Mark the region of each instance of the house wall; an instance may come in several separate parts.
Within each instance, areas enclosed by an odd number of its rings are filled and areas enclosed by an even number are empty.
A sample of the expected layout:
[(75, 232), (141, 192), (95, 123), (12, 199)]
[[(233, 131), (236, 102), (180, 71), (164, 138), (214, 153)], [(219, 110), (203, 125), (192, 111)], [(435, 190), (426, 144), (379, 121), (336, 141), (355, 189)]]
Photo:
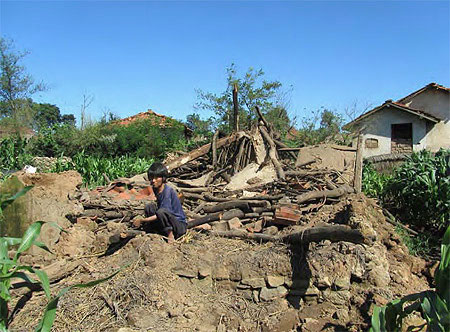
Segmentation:
[(425, 141), (425, 145), (428, 150), (435, 151), (439, 150), (441, 147), (446, 148), (450, 148), (450, 93), (442, 90), (430, 89), (419, 94), (403, 102), (409, 107), (422, 110), (443, 120), (432, 127), (426, 136)]
[[(363, 135), (363, 148), (362, 146), (363, 157), (367, 157), (372, 156), (391, 153), (391, 125), (393, 124), (412, 123), (412, 131), (413, 151), (418, 151), (425, 148), (426, 125), (426, 121), (414, 115), (407, 112), (392, 108), (386, 107), (366, 119), (361, 121), (358, 127), (362, 128), (361, 132)], [(378, 148), (370, 148), (366, 146), (366, 139), (370, 138), (378, 140)]]

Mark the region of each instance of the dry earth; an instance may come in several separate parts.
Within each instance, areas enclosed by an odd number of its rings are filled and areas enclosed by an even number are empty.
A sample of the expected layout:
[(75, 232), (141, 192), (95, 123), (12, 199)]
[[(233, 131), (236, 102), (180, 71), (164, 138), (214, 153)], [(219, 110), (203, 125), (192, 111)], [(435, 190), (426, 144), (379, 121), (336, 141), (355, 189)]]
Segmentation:
[[(109, 238), (125, 226), (121, 223), (109, 222), (101, 225), (88, 218), (80, 218), (77, 223), (70, 225), (53, 246), (54, 256), (48, 257), (25, 255), (22, 262), (38, 264), (47, 271), (52, 282), (52, 293), (55, 294), (64, 287), (105, 277), (118, 269), (124, 269), (111, 280), (89, 289), (75, 289), (65, 295), (60, 301), (53, 330), (60, 331), (323, 331), (362, 331), (367, 329), (374, 304), (382, 305), (399, 296), (430, 288), (431, 264), (410, 255), (390, 224), (386, 222), (376, 202), (361, 195), (352, 194), (332, 205), (325, 205), (319, 212), (308, 214), (299, 229), (324, 224), (346, 224), (361, 231), (369, 241), (364, 244), (324, 241), (304, 247), (272, 243), (261, 244), (235, 239), (220, 238), (192, 230), (172, 245), (167, 244), (164, 238), (156, 234), (146, 234), (109, 246)], [(29, 331), (37, 325), (47, 301), (42, 291), (26, 292), (14, 291), (14, 306), (20, 298), (19, 307), (10, 326), (10, 331)], [(34, 200), (39, 200), (38, 192), (42, 192), (42, 199), (50, 197), (47, 190), (35, 191)], [(52, 175), (54, 181), (66, 181), (62, 176)], [(286, 228), (281, 232), (289, 232), (294, 229)], [(53, 195), (67, 197), (60, 192)]]

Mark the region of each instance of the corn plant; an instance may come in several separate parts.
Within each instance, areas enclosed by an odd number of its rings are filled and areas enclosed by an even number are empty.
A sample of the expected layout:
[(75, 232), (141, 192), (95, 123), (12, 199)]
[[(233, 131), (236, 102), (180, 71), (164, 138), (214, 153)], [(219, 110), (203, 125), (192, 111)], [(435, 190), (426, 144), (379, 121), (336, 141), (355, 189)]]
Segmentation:
[(444, 232), (450, 218), (450, 150), (444, 150), (442, 149), (434, 155), (425, 150), (412, 154), (404, 164), (396, 170), (385, 191), (386, 195), (385, 199), (390, 203), (391, 209), (395, 210), (401, 219), (410, 223)]
[[(40, 285), (49, 301), (47, 305), (43, 316), (35, 331), (42, 332), (49, 332), (53, 324), (55, 318), (57, 305), (60, 298), (72, 288), (82, 288), (94, 286), (111, 278), (119, 272), (120, 270), (105, 278), (84, 284), (78, 284), (72, 285), (61, 290), (55, 297), (51, 298), (50, 283), (47, 274), (43, 271), (28, 265), (21, 265), (19, 261), (21, 254), (28, 250), (33, 245), (50, 252), (49, 248), (43, 243), (36, 240), (40, 233), (44, 221), (38, 221), (29, 226), (22, 238), (4, 237), (0, 237), (0, 332), (8, 331), (8, 325), (11, 319), (10, 315), (9, 304), (12, 298), (10, 291), (13, 281), (20, 279), (25, 282), (23, 287), (27, 287)], [(32, 187), (29, 185), (13, 196), (8, 198), (0, 195), (0, 217), (4, 209), (16, 199), (29, 191)], [(12, 258), (10, 258), (9, 249), (12, 246), (19, 246)], [(37, 281), (33, 280), (33, 275), (37, 277)], [(59, 228), (55, 223), (50, 224)]]
[(375, 306), (371, 320), (372, 326), (369, 332), (397, 332), (402, 330), (402, 320), (414, 311), (418, 311), (426, 322), (424, 326), (414, 327), (415, 328), (422, 328), (426, 326), (428, 331), (439, 332), (445, 332), (450, 331), (450, 225), (446, 231), (443, 238), (441, 248), (441, 260), (439, 266), (436, 270), (434, 278), (436, 287), (435, 291), (431, 290), (409, 295), (397, 300), (392, 301), (383, 307)]
[(364, 165), (363, 169), (362, 180), (362, 189), (364, 193), (368, 196), (382, 199), (384, 195), (387, 186), (390, 180), (391, 176), (389, 175), (377, 172), (372, 165), (369, 163)]
[(60, 172), (73, 169), (77, 170), (81, 174), (84, 183), (85, 183), (92, 187), (106, 184), (105, 175), (111, 180), (123, 177), (129, 177), (146, 172), (149, 166), (153, 163), (153, 159), (149, 159), (129, 156), (126, 155), (114, 158), (110, 157), (100, 157), (87, 155), (84, 150), (72, 157), (72, 162), (61, 162), (59, 158), (51, 172)]

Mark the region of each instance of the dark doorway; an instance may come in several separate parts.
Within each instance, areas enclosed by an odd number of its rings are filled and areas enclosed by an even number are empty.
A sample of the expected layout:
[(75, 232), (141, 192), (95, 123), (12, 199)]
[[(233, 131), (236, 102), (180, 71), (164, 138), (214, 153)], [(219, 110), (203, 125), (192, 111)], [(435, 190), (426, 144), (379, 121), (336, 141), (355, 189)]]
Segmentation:
[(412, 134), (412, 123), (406, 123), (402, 124), (391, 124), (391, 153), (411, 153), (413, 149)]

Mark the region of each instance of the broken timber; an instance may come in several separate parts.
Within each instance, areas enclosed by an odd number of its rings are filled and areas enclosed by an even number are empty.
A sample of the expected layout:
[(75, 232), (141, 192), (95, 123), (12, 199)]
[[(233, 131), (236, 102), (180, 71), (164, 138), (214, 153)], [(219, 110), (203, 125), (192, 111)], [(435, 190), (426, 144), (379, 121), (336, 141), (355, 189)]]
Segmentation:
[[(186, 154), (181, 156), (168, 164), (167, 167), (169, 171), (173, 170), (185, 164), (206, 154), (210, 151), (212, 143), (208, 143), (199, 148), (192, 151)], [(239, 132), (240, 133), (235, 133), (227, 137), (217, 140), (216, 147), (217, 149), (223, 146), (231, 143), (237, 140), (243, 134)]]
[(349, 227), (341, 225), (330, 225), (332, 226), (316, 227), (306, 229), (300, 232), (297, 232), (282, 236), (277, 236), (265, 234), (249, 233), (245, 231), (234, 230), (230, 231), (212, 231), (211, 234), (213, 234), (224, 237), (245, 239), (263, 242), (282, 242), (290, 244), (299, 245), (307, 244), (311, 242), (319, 242), (324, 240), (328, 240), (334, 242), (344, 241), (359, 244), (364, 242), (365, 238), (359, 230), (349, 228)]

